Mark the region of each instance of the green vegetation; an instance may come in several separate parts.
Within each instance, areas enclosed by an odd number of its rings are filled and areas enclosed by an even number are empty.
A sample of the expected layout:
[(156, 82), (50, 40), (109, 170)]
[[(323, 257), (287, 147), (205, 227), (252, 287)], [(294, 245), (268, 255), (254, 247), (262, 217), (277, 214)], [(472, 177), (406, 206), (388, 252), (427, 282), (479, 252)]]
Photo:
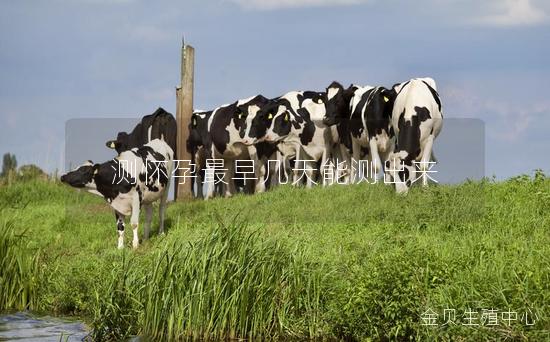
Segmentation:
[[(0, 287), (13, 290), (0, 292), (0, 310), (25, 308), (63, 315), (75, 315), (84, 319), (94, 328), (93, 335), (98, 340), (123, 338), (132, 335), (148, 335), (156, 340), (206, 337), (303, 338), (328, 338), (362, 340), (548, 340), (550, 335), (550, 180), (539, 171), (533, 176), (520, 176), (504, 182), (468, 182), (455, 186), (433, 186), (427, 189), (415, 188), (405, 197), (396, 196), (388, 186), (362, 184), (305, 190), (283, 186), (265, 194), (173, 204), (168, 209), (167, 236), (154, 236), (137, 250), (117, 251), (114, 215), (101, 198), (63, 186), (55, 182), (32, 179), (0, 187), (0, 257), (8, 267), (0, 269)], [(485, 310), (498, 309), (498, 325), (490, 325)], [(445, 324), (444, 309), (455, 309), (454, 324)], [(423, 326), (430, 312), (437, 314), (436, 326)], [(475, 312), (477, 327), (468, 327), (468, 311)], [(505, 321), (505, 312), (517, 313), (516, 320)]]
[(17, 162), (15, 154), (5, 153), (3, 156), (2, 170), (0, 174), (0, 177), (5, 177), (11, 172), (17, 169)]

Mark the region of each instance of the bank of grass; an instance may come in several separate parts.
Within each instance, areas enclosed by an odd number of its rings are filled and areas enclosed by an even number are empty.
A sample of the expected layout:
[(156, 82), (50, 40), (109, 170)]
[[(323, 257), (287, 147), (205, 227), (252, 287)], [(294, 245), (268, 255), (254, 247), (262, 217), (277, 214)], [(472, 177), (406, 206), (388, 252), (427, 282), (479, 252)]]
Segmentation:
[[(280, 187), (266, 194), (172, 204), (168, 211), (168, 235), (154, 236), (136, 251), (115, 249), (116, 239), (114, 216), (100, 198), (68, 188), (54, 182), (27, 181), (0, 188), (0, 207), (10, 233), (15, 239), (0, 241), (0, 246), (9, 245), (8, 259), (23, 258), (26, 270), (0, 273), (4, 284), (28, 283), (25, 300), (7, 294), (0, 298), (0, 309), (22, 308), (83, 317), (93, 326), (96, 339), (115, 339), (138, 334), (152, 336), (155, 340), (191, 337), (230, 338), (327, 338), (361, 340), (403, 340), (416, 339), (471, 340), (500, 339), (536, 341), (550, 339), (550, 179), (538, 173), (534, 176), (520, 176), (504, 182), (469, 182), (455, 186), (434, 186), (427, 189), (414, 188), (407, 197), (396, 196), (387, 186), (365, 184), (308, 189)], [(484, 310), (498, 309), (498, 325), (489, 325)], [(423, 319), (431, 312), (437, 315), (436, 326), (425, 326)], [(473, 314), (480, 326), (466, 326), (469, 311)], [(444, 324), (447, 317), (454, 309), (454, 323)], [(516, 320), (504, 321), (508, 311)]]

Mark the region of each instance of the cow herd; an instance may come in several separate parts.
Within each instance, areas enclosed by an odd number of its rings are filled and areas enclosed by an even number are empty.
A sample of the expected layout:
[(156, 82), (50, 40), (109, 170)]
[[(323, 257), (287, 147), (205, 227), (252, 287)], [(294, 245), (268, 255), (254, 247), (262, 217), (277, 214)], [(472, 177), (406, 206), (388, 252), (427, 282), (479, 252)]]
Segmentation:
[[(192, 115), (186, 147), (191, 155), (191, 176), (195, 197), (211, 198), (217, 194), (228, 197), (240, 190), (251, 192), (264, 192), (267, 188), (283, 183), (306, 186), (357, 183), (365, 179), (376, 180), (381, 175), (393, 183), (398, 193), (406, 193), (411, 184), (434, 163), (433, 144), (442, 127), (441, 103), (434, 80), (430, 78), (418, 78), (394, 85), (390, 88), (352, 85), (345, 89), (339, 82), (333, 82), (323, 91), (292, 91), (271, 100), (259, 95), (221, 106), (211, 111), (195, 111)], [(124, 218), (129, 215), (133, 233), (133, 248), (139, 246), (138, 223), (141, 206), (145, 209), (144, 239), (148, 239), (152, 216), (152, 203), (159, 200), (159, 232), (163, 234), (165, 209), (172, 174), (181, 175), (176, 156), (177, 122), (171, 114), (159, 108), (155, 113), (145, 116), (131, 133), (119, 132), (116, 140), (107, 141), (105, 146), (116, 150), (118, 156), (104, 163), (87, 162), (61, 177), (61, 181), (75, 188), (82, 188), (104, 198), (114, 210), (118, 235), (118, 249), (124, 246)], [(425, 176), (422, 184), (427, 184)]]
[[(269, 99), (259, 95), (221, 106), (211, 111), (197, 111), (193, 113), (189, 129), (187, 148), (191, 154), (195, 172), (193, 176), (197, 197), (211, 198), (218, 192), (228, 197), (236, 193), (240, 185), (252, 192), (263, 192), (268, 187), (282, 182), (305, 186), (356, 183), (366, 178), (375, 180), (381, 176), (389, 183), (394, 184), (398, 193), (406, 193), (419, 174), (425, 175), (435, 160), (433, 153), (433, 144), (442, 127), (441, 103), (434, 80), (430, 78), (418, 78), (396, 84), (390, 88), (352, 85), (345, 89), (339, 82), (332, 82), (323, 92), (309, 91), (291, 91), (277, 98)], [(252, 186), (236, 181), (244, 178), (239, 175), (238, 162), (251, 161), (255, 173), (249, 179)], [(423, 185), (427, 178), (423, 177)]]

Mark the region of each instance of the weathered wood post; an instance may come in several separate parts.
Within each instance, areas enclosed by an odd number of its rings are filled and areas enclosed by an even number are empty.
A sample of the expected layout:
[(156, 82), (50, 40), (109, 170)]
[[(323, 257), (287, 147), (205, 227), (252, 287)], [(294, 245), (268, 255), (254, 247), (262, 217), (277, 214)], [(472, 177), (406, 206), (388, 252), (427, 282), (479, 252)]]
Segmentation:
[[(181, 58), (180, 86), (176, 88), (176, 117), (178, 129), (177, 130), (177, 160), (191, 160), (190, 154), (186, 148), (186, 141), (189, 135), (189, 131), (188, 127), (190, 122), (193, 110), (194, 69), (194, 49), (191, 45), (186, 45), (182, 39)], [(175, 196), (176, 200), (187, 200), (192, 198), (192, 191), (190, 179), (185, 179), (185, 184), (177, 184), (181, 180), (183, 183), (183, 179), (175, 178)], [(188, 163), (180, 163), (180, 167), (187, 167)]]

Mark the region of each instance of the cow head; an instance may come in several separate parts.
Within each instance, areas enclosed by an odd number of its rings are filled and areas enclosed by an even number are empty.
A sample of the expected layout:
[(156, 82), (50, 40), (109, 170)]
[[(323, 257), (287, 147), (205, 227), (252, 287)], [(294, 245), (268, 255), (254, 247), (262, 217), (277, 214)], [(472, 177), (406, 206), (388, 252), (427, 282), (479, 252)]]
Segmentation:
[(114, 149), (120, 154), (120, 153), (129, 149), (130, 147), (129, 138), (130, 140), (128, 133), (124, 132), (119, 132), (116, 140), (110, 140), (106, 142), (106, 146), (109, 148)]
[(187, 149), (190, 153), (199, 147), (204, 145), (204, 141), (205, 141), (208, 130), (208, 122), (209, 118), (212, 113), (211, 111), (207, 111), (203, 112), (193, 112), (188, 128), (189, 128), (189, 136), (186, 143)]
[(291, 122), (291, 112), (289, 104), (284, 100), (274, 99), (262, 107), (251, 121), (250, 128), (247, 132), (246, 136), (251, 143), (265, 142), (277, 142), (281, 140), (290, 133), (292, 123)]
[(265, 105), (269, 103), (268, 99), (261, 95), (258, 95), (250, 99), (238, 101), (236, 107), (235, 113), (233, 118), (235, 125), (239, 130), (239, 135), (245, 145), (251, 145), (256, 141), (249, 135), (254, 119), (258, 113)]
[(388, 89), (384, 87), (375, 87), (373, 90), (369, 101), (365, 110), (365, 115), (367, 115), (367, 129), (377, 137), (379, 151), (385, 151), (389, 148), (391, 136), (393, 136), (393, 131), (391, 128), (391, 120), (394, 102), (395, 101), (396, 93), (393, 89)]
[(416, 177), (416, 170), (410, 157), (406, 151), (398, 151), (390, 154), (388, 159), (385, 163), (385, 180), (389, 180), (389, 182), (395, 184), (395, 189), (398, 194), (406, 194)]
[(96, 188), (94, 177), (98, 171), (99, 167), (99, 164), (95, 164), (90, 160), (85, 163), (74, 170), (66, 174), (62, 175), (60, 180), (64, 183), (76, 188), (85, 188), (91, 190)]
[(323, 100), (325, 103), (326, 109), (326, 113), (323, 119), (323, 124), (330, 126), (338, 123), (342, 120), (349, 119), (350, 113), (350, 103), (355, 91), (359, 88), (351, 84), (346, 90), (339, 82), (333, 81), (326, 89)]

